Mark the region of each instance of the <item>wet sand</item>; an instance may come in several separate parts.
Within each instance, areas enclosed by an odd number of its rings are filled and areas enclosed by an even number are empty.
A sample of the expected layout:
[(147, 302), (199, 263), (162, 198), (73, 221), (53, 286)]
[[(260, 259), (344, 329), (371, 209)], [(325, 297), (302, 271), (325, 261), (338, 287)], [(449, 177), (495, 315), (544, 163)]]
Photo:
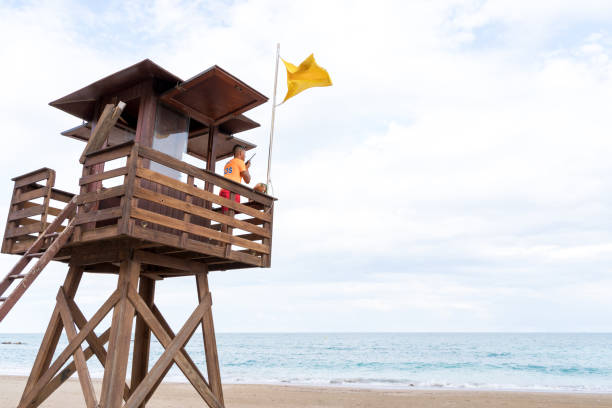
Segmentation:
[[(537, 408), (587, 408), (612, 407), (612, 394), (549, 393), (537, 392), (422, 390), (393, 390), (317, 387), (282, 386), (262, 385), (224, 385), (225, 405), (229, 408), (253, 408), (257, 407), (278, 408), (321, 408), (325, 407), (342, 408), (368, 407), (373, 408), (393, 407), (426, 408), (432, 407), (457, 408)], [(162, 408), (179, 407), (183, 408), (200, 407), (206, 406), (189, 383), (163, 383), (146, 406), (152, 408)], [(69, 380), (40, 406), (51, 408), (84, 407), (85, 403), (77, 379)], [(16, 407), (27, 378), (12, 376), (0, 376), (0, 407), (5, 408)], [(101, 385), (100, 381), (96, 379), (95, 384), (98, 394)]]

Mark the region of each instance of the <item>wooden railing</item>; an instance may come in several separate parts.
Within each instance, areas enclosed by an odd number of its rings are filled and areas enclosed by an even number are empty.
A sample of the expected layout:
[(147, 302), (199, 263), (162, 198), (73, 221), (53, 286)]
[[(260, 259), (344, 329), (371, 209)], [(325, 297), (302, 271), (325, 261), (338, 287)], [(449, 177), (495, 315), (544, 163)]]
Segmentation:
[[(13, 178), (14, 186), (2, 246), (2, 253), (22, 253), (28, 249), (36, 239), (62, 210), (66, 203), (70, 201), (74, 195), (54, 188), (55, 178), (55, 170), (44, 168)], [(59, 230), (64, 228), (60, 225)]]
[[(274, 199), (216, 174), (196, 167), (155, 150), (132, 143), (125, 143), (87, 155), (84, 165), (83, 176), (80, 180), (81, 192), (77, 202), (78, 206), (75, 232), (73, 242), (86, 241), (108, 238), (117, 235), (126, 235), (167, 246), (203, 254), (200, 258), (208, 263), (210, 269), (230, 268), (232, 263), (266, 267), (270, 265), (273, 213)], [(152, 161), (179, 175), (181, 180), (150, 170)], [(229, 190), (230, 199), (219, 196), (218, 189)], [(95, 174), (95, 168), (105, 163), (105, 172)], [(240, 195), (245, 202), (235, 202), (236, 195)], [(109, 163), (114, 163), (114, 168), (106, 170)], [(114, 180), (116, 185), (103, 185)]]
[[(88, 155), (85, 159), (83, 166), (83, 176), (79, 179), (80, 194), (77, 200), (77, 214), (75, 222), (76, 226), (72, 242), (82, 242), (110, 238), (127, 232), (120, 221), (128, 215), (124, 211), (130, 208), (125, 205), (127, 172), (126, 163), (136, 161), (136, 145), (130, 142), (97, 151)], [(107, 188), (108, 183), (116, 184)], [(104, 171), (98, 172), (103, 167)]]

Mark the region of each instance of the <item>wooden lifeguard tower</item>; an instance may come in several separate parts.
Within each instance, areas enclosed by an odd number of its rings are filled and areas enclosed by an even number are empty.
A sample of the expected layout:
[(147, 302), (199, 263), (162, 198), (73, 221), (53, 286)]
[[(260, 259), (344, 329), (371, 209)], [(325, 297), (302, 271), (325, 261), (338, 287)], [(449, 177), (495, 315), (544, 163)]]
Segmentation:
[[(45, 168), (14, 178), (14, 187), (1, 252), (22, 256), (0, 284), (0, 322), (51, 259), (69, 264), (67, 275), (56, 296), (57, 301), (18, 408), (37, 407), (65, 381), (77, 372), (87, 408), (143, 407), (173, 364), (177, 365), (209, 407), (224, 407), (207, 275), (212, 271), (270, 266), (274, 198), (216, 174), (215, 162), (229, 157), (237, 143), (251, 150), (255, 145), (236, 138), (234, 134), (260, 126), (242, 114), (267, 101), (266, 97), (216, 65), (185, 82), (149, 60), (143, 60), (49, 104), (84, 120), (83, 124), (61, 134), (88, 142), (79, 161), (84, 165), (77, 195), (54, 188), (55, 171)], [(155, 304), (155, 281), (179, 276), (194, 276), (198, 305), (178, 332), (174, 333)], [(117, 288), (88, 320), (73, 300), (84, 272), (112, 274), (117, 280)], [(206, 378), (183, 348), (200, 324), (203, 332), (207, 372)], [(104, 367), (101, 395), (95, 394), (86, 361), (94, 355)], [(148, 369), (151, 331), (165, 349), (158, 361)], [(94, 330), (112, 309), (112, 324), (99, 336)], [(130, 382), (126, 382), (134, 317), (136, 318)], [(53, 360), (62, 330), (68, 338), (68, 346)], [(199, 167), (182, 160), (185, 154), (201, 159), (203, 166)], [(230, 200), (219, 196), (219, 189), (229, 190)], [(28, 270), (28, 263), (36, 257), (38, 261)], [(240, 204), (235, 201), (236, 195), (242, 196)]]

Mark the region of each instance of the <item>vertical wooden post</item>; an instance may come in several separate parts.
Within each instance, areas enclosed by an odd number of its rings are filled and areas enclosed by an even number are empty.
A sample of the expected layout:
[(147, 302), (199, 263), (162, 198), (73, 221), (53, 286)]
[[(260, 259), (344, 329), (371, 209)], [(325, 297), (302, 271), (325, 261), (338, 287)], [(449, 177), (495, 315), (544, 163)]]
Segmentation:
[(43, 203), (44, 212), (41, 215), (41, 225), (39, 233), (42, 233), (46, 229), (47, 225), (47, 218), (52, 191), (52, 189), (54, 186), (56, 175), (55, 171), (49, 170), (48, 178), (46, 182), (47, 192), (44, 198)]
[[(273, 226), (272, 222), (265, 222), (263, 227), (266, 231), (270, 232), (270, 238), (263, 238), (262, 244), (268, 247), (271, 252), (268, 254), (263, 254), (262, 258), (263, 266), (269, 268), (271, 265), (272, 238)], [(267, 211), (268, 211), (273, 220), (274, 203), (273, 201)]]
[(123, 234), (130, 234), (134, 224), (133, 220), (130, 220), (130, 214), (132, 205), (133, 195), (135, 184), (136, 171), (138, 162), (138, 146), (134, 144), (126, 161), (127, 173), (124, 180), (125, 192), (124, 196), (122, 196), (121, 201), (122, 214), (118, 228), (119, 232)]
[[(218, 132), (218, 127), (210, 125), (209, 128), (209, 133), (208, 142), (207, 149), (208, 147), (206, 166), (206, 170), (213, 172), (215, 171), (216, 163), (216, 146), (215, 139)], [(205, 182), (205, 190), (213, 193), (214, 185), (209, 182)], [(212, 202), (206, 201), (206, 208), (210, 209), (212, 206)]]
[[(146, 375), (148, 371), (149, 355), (150, 348), (151, 330), (139, 314), (137, 315), (134, 338), (134, 346), (132, 364), (131, 384), (130, 389), (134, 391)], [(149, 308), (153, 307), (154, 300), (155, 284), (154, 280), (143, 276), (140, 278), (139, 289), (139, 294), (143, 299)], [(145, 408), (145, 402), (139, 406)]]
[[(219, 401), (224, 405), (222, 388), (216, 341), (212, 312), (211, 306), (204, 313), (201, 322), (205, 351), (208, 380), (212, 391)], [(201, 302), (210, 294), (208, 282), (208, 271), (196, 273), (196, 278), (198, 297), (198, 301)]]
[[(231, 251), (232, 244), (230, 243), (226, 243), (225, 246), (224, 253), (225, 258), (229, 258)], [(229, 225), (223, 225), (222, 228), (222, 232), (224, 232), (230, 235), (233, 235), (233, 228)], [(233, 219), (235, 216), (235, 210), (229, 207), (226, 211), (226, 215), (227, 215)], [(235, 202), (236, 194), (235, 192), (230, 192), (230, 201)]]
[[(51, 317), (29, 377), (23, 392), (22, 399), (31, 391), (41, 376), (49, 367), (62, 332), (63, 326), (58, 306), (56, 306), (53, 311)], [(67, 298), (73, 299), (75, 295), (83, 274), (83, 268), (79, 266), (71, 265), (68, 272), (63, 285)]]
[(131, 335), (134, 313), (134, 308), (127, 296), (129, 287), (136, 288), (140, 272), (140, 262), (133, 259), (134, 255), (130, 254), (129, 258), (121, 262), (118, 281), (118, 290), (120, 294), (120, 299), (114, 308), (106, 363), (105, 367), (100, 400), (100, 408), (117, 408), (121, 407), (124, 385), (126, 377), (127, 367), (131, 341)]
[(218, 126), (213, 126), (211, 123), (209, 126), (209, 135), (207, 145), (206, 170), (214, 172), (216, 164), (216, 155), (217, 157), (216, 150), (217, 145), (215, 142), (216, 136), (218, 132)]
[(154, 129), (155, 125), (155, 120), (157, 105), (157, 98), (154, 93), (152, 80), (141, 83), (141, 96), (139, 108), (135, 138), (135, 142), (146, 147), (152, 147)]
[[(20, 193), (20, 189), (14, 186), (11, 202), (9, 208), (8, 215), (5, 228), (4, 237), (6, 237), (9, 231), (18, 226), (17, 221), (10, 221), (10, 214), (18, 210), (18, 206), (15, 202), (19, 197)], [(14, 239), (6, 238), (8, 239), (3, 239), (2, 248), (1, 253), (11, 253), (14, 242)]]
[[(189, 235), (187, 232), (183, 232), (181, 236), (181, 246), (184, 247), (186, 246)], [(188, 175), (187, 180), (187, 185), (191, 187), (194, 186), (194, 176), (192, 175)], [(184, 215), (184, 219), (185, 223), (190, 223), (191, 221), (191, 214), (185, 211)], [(193, 201), (192, 196), (186, 193), (185, 198), (185, 202), (191, 204)]]
[[(218, 126), (214, 126), (211, 124), (209, 124), (209, 131), (207, 147), (206, 170), (213, 172), (215, 171), (216, 163), (216, 145), (215, 141), (216, 135), (218, 131)], [(214, 190), (214, 185), (206, 180), (204, 187), (205, 190), (212, 193)], [(204, 208), (211, 210), (212, 208), (212, 202), (208, 201), (204, 201)], [(203, 223), (205, 227), (210, 227), (211, 223), (210, 219), (205, 219)], [(212, 241), (210, 242), (214, 244), (216, 242)]]

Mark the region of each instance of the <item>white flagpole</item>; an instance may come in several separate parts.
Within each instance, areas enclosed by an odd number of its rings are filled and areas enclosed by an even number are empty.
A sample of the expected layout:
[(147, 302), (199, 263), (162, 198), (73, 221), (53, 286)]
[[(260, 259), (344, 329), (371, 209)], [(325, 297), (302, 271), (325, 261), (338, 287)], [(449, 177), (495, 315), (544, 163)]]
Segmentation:
[(270, 187), (270, 176), (271, 162), (273, 141), (274, 129), (275, 117), (276, 101), (276, 97), (278, 74), (279, 61), (280, 47), (280, 43), (277, 43), (276, 64), (275, 70), (274, 87), (272, 103), (271, 123), (270, 134), (269, 148), (268, 161), (267, 173), (266, 190), (267, 193), (270, 193), (269, 189)]

